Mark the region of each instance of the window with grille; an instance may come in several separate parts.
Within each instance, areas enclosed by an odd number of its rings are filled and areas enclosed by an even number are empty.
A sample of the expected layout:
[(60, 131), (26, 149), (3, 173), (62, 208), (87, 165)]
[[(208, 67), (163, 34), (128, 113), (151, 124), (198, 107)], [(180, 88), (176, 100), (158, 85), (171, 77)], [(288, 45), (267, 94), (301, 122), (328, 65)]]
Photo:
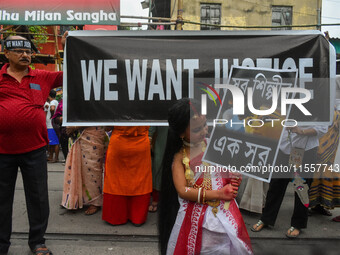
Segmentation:
[[(288, 25), (292, 25), (292, 7), (290, 6), (272, 6), (272, 26)], [(285, 28), (271, 28), (274, 30), (291, 30), (291, 27), (287, 27)]]
[[(212, 24), (216, 24), (220, 25), (221, 23), (221, 5), (219, 4), (201, 4), (201, 23)], [(209, 26), (201, 25), (201, 30), (220, 30), (220, 27)]]

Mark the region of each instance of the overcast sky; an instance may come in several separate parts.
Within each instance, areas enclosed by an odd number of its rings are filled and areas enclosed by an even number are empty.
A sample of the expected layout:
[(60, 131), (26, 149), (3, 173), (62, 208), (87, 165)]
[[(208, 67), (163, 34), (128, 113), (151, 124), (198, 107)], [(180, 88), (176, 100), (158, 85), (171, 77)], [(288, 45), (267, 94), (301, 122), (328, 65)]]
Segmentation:
[[(340, 23), (340, 0), (322, 0), (322, 22), (323, 24), (336, 23)], [(336, 26), (328, 26), (322, 27), (322, 31), (329, 31), (330, 37), (333, 37), (340, 38), (340, 25)]]
[[(149, 8), (145, 9), (142, 9), (141, 1), (142, 2), (144, 1), (142, 0), (120, 0), (120, 5), (121, 5), (120, 9), (121, 15), (128, 16), (143, 16), (147, 17), (149, 12)], [(142, 20), (132, 19), (121, 19), (121, 22), (147, 22), (147, 20), (143, 19)]]
[[(336, 23), (340, 23), (340, 0), (322, 0), (322, 24)], [(144, 0), (121, 0), (121, 15), (145, 16), (148, 16), (149, 9), (143, 9), (140, 3)], [(340, 26), (326, 26), (322, 27), (322, 31), (329, 31), (331, 37), (335, 37), (340, 38)], [(147, 20), (135, 20), (137, 19), (130, 20), (122, 19), (121, 22), (147, 22)]]

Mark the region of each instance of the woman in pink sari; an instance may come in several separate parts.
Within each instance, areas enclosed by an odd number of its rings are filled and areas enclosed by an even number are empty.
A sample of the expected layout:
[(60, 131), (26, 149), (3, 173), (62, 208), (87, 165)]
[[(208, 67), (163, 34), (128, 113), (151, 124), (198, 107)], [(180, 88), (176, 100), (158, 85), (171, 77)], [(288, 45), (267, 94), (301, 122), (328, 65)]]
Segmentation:
[(205, 138), (207, 133), (206, 118), (198, 113), (196, 109), (200, 109), (199, 105), (188, 99), (182, 99), (169, 110), (169, 130), (167, 147), (163, 164), (162, 188), (160, 204), (159, 227), (161, 254), (228, 254), (235, 255), (252, 254), (250, 240), (243, 220), (237, 205), (234, 200), (241, 180), (239, 175), (231, 174), (226, 178), (219, 173), (212, 173), (203, 170), (206, 164), (202, 162), (202, 157), (207, 144)]
[[(85, 212), (86, 215), (91, 215), (97, 212), (102, 205), (102, 193), (103, 165), (105, 149), (105, 144), (108, 140), (106, 133), (103, 127), (86, 127), (82, 130), (80, 130), (80, 134), (72, 145), (67, 157), (65, 168), (63, 194), (61, 205), (67, 209), (75, 210), (73, 209), (83, 208), (84, 205), (89, 206)], [(78, 129), (77, 127), (68, 127), (68, 133), (72, 133)]]

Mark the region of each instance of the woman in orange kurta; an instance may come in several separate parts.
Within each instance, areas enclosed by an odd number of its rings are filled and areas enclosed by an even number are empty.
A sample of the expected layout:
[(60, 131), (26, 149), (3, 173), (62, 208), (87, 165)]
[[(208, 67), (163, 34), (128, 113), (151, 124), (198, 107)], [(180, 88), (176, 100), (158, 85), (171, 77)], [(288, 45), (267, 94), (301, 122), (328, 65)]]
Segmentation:
[(113, 225), (125, 224), (129, 220), (135, 225), (139, 226), (145, 222), (147, 217), (150, 194), (152, 191), (152, 179), (151, 164), (150, 145), (148, 135), (148, 127), (141, 126), (137, 127), (123, 127), (115, 126), (111, 136), (106, 158), (104, 182), (104, 189), (103, 212), (102, 219)]

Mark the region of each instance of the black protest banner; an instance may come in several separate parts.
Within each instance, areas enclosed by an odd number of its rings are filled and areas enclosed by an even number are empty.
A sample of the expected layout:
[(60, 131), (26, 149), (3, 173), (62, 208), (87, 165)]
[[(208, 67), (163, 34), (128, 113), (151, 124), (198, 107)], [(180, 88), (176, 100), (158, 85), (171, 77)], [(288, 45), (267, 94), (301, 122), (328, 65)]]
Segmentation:
[[(71, 31), (67, 40), (65, 68), (65, 125), (141, 125), (145, 124), (158, 125), (167, 125), (167, 110), (174, 102), (183, 97), (194, 97), (195, 86), (200, 79), (213, 79), (215, 84), (225, 83), (228, 79), (231, 65), (280, 69), (298, 69), (299, 77), (297, 87), (302, 87), (313, 91), (313, 96), (309, 103), (308, 108), (313, 116), (297, 116), (298, 121), (330, 123), (331, 117), (330, 109), (333, 103), (330, 99), (333, 58), (335, 53), (321, 33), (317, 31), (269, 31), (231, 32), (221, 31), (217, 32), (185, 31)], [(213, 100), (209, 96), (207, 108), (216, 110)], [(219, 90), (219, 96), (223, 97), (223, 90)], [(202, 90), (202, 94), (207, 93)]]

